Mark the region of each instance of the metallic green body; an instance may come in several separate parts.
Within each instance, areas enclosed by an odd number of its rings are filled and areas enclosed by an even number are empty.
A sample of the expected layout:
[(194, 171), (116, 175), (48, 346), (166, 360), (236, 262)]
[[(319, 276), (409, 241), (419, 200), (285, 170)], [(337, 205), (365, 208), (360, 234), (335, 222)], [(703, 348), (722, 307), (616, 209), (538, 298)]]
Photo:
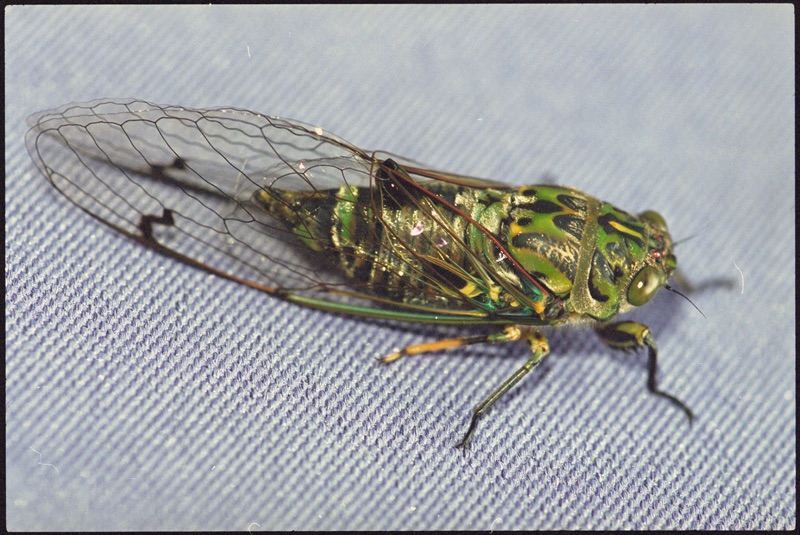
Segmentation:
[[(424, 195), (400, 195), (379, 187), (368, 188), (352, 186), (314, 192), (270, 190), (260, 194), (274, 218), (284, 221), (307, 247), (321, 254), (349, 280), (362, 283), (368, 292), (393, 302), (444, 310), (455, 299), (486, 313), (488, 318), (532, 325), (552, 325), (584, 321), (604, 321), (633, 307), (627, 296), (635, 276), (648, 266), (656, 276), (656, 289), (666, 283), (676, 266), (671, 239), (662, 218), (651, 212), (636, 216), (574, 189), (549, 185), (529, 186), (516, 189), (481, 188), (441, 182), (423, 183)], [(408, 176), (395, 166), (394, 176)]]

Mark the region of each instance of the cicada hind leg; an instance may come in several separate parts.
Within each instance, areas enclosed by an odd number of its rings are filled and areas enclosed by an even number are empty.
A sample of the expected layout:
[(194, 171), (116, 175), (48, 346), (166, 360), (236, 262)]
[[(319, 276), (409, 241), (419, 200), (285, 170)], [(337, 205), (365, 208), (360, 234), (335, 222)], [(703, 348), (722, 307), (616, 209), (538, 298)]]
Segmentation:
[(530, 327), (521, 327), (512, 325), (505, 328), (502, 332), (481, 336), (472, 336), (448, 339), (416, 345), (412, 345), (378, 360), (383, 363), (393, 362), (403, 356), (414, 355), (458, 347), (483, 343), (494, 343), (513, 342), (525, 339), (529, 344), (533, 353), (523, 366), (514, 373), (484, 399), (473, 409), (469, 427), (462, 439), (457, 445), (458, 448), (465, 448), (471, 439), (479, 420), (495, 402), (517, 384), (529, 373), (537, 367), (543, 359), (550, 351), (547, 339), (537, 330)]

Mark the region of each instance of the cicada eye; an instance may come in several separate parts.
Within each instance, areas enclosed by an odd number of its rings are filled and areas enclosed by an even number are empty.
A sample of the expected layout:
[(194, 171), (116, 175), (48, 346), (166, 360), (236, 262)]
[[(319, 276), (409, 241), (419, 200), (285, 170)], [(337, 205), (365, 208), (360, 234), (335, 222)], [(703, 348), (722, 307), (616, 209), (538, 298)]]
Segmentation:
[(627, 299), (630, 304), (637, 307), (642, 305), (651, 300), (661, 286), (661, 282), (662, 278), (658, 269), (652, 266), (647, 266), (640, 271), (634, 278), (628, 290)]
[(649, 209), (638, 216), (651, 224), (658, 229), (665, 231), (667, 230), (667, 225), (665, 219), (658, 213)]

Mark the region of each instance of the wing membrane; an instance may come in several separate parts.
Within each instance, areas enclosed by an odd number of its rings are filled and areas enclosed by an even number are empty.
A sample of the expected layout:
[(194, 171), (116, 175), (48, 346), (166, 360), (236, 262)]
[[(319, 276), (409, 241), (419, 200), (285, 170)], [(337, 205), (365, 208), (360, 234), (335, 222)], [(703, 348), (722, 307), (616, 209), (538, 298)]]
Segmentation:
[[(462, 240), (463, 232), (453, 228), (443, 212), (450, 208), (410, 188), (396, 194), (395, 202), (413, 202), (429, 219), (420, 224), (438, 227), (447, 248), (440, 247), (441, 255), (422, 257), (411, 247), (406, 230), (383, 224), (394, 236), (393, 269), (403, 269), (437, 296), (423, 305), (391, 299), (391, 288), (382, 288), (379, 281), (355, 281), (342, 277), (335, 268), (319, 261), (307, 247), (298, 246), (297, 234), (283, 222), (275, 220), (258, 200), (262, 191), (283, 190), (326, 193), (345, 187), (370, 188), (369, 200), (352, 201), (379, 219), (385, 197), (374, 176), (386, 161), (314, 126), (234, 108), (200, 109), (156, 105), (131, 98), (75, 104), (32, 116), (26, 142), (36, 164), (56, 189), (87, 213), (131, 237), (224, 276), (282, 295), (293, 293), (332, 302), (343, 300), (439, 314), (482, 315), (480, 308), (459, 290), (459, 264), (444, 253), (478, 265), (479, 261)], [(407, 180), (441, 180), (476, 187), (506, 187), (478, 179), (430, 171), (413, 162), (405, 163)], [(372, 251), (351, 251), (373, 262), (383, 261)]]

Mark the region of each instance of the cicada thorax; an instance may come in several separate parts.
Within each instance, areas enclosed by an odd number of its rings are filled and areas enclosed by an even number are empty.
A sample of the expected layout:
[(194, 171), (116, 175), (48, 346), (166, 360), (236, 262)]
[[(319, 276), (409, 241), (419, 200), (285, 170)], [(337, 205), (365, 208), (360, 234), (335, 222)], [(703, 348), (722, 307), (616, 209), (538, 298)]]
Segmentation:
[[(661, 229), (646, 217), (635, 216), (574, 189), (551, 186), (522, 187), (504, 201), (508, 214), (503, 226), (508, 249), (521, 266), (540, 281), (552, 294), (544, 316), (554, 321), (605, 320), (630, 308), (628, 290), (634, 277), (646, 266), (652, 265), (656, 275), (649, 277), (663, 287), (674, 268), (675, 261), (665, 223)], [(664, 223), (662, 219), (654, 213), (657, 222)]]
[(551, 307), (550, 316), (561, 317), (566, 313), (565, 300), (573, 286), (581, 253), (581, 245), (590, 199), (582, 193), (564, 188), (548, 186), (522, 187), (507, 198), (504, 204), (507, 215), (501, 226), (501, 234), (508, 246), (508, 250), (524, 269), (542, 283), (554, 297)]

